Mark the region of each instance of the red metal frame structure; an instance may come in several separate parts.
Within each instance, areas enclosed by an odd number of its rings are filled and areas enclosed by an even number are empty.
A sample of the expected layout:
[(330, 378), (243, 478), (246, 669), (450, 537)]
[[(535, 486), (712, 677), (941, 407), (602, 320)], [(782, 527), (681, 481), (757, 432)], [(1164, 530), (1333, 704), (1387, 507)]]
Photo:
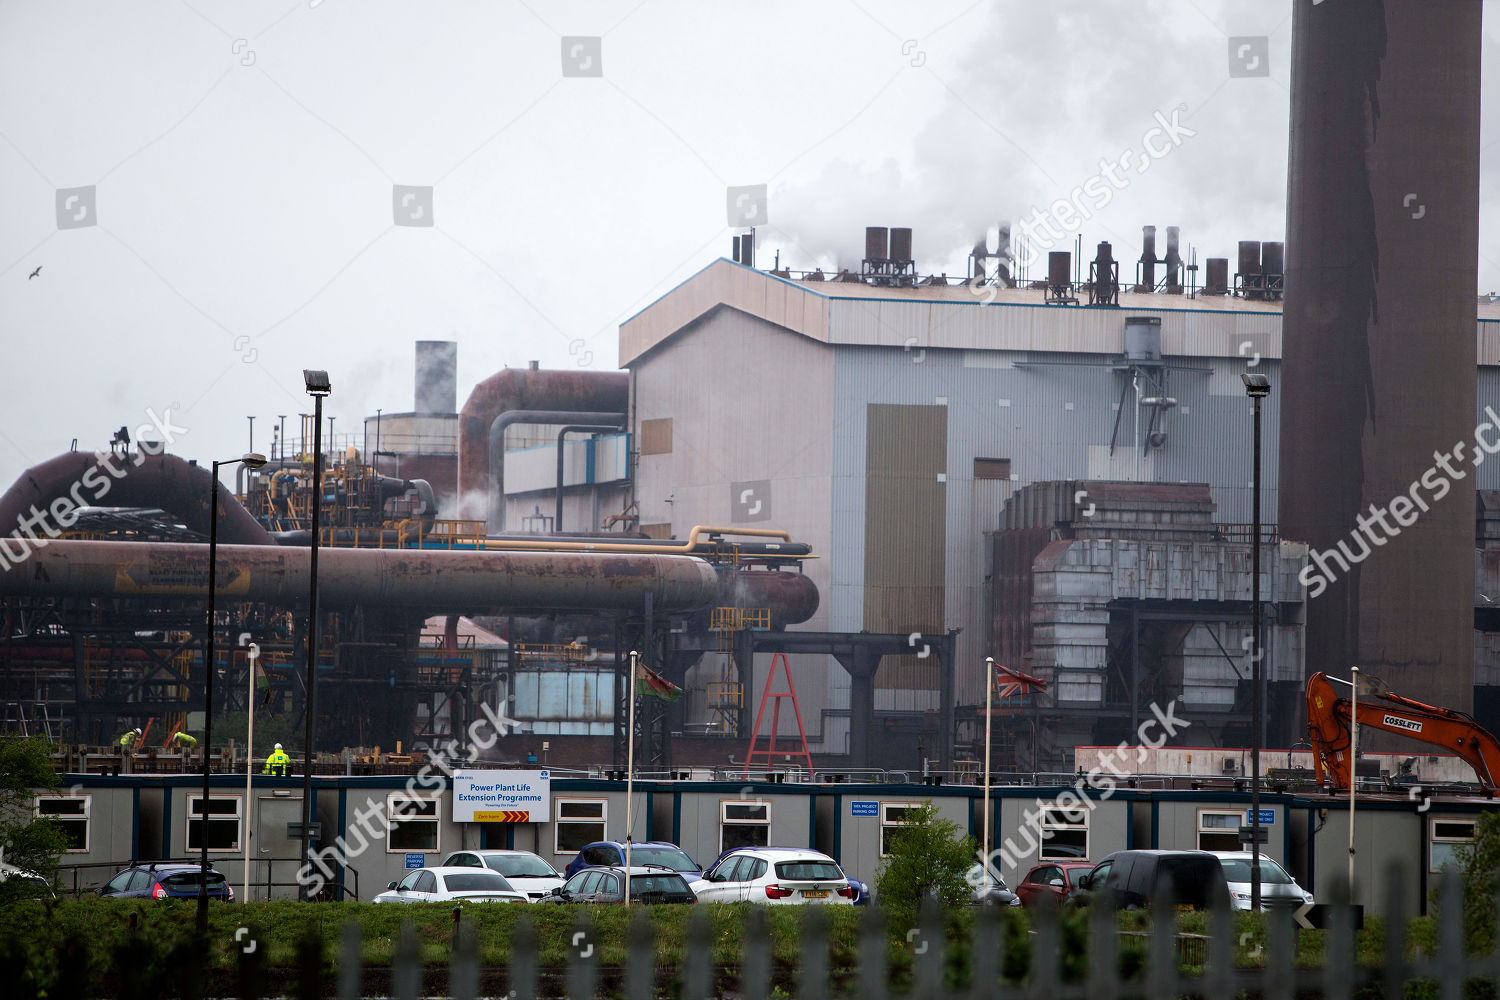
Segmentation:
[[(1464, 713), (1428, 705), (1395, 694), (1379, 679), (1362, 675), (1357, 710), (1358, 723), (1447, 749), (1471, 764), (1483, 789), (1492, 793), (1500, 776), (1500, 741)], [(1320, 672), (1309, 678), (1306, 695), (1309, 735), (1321, 774), (1326, 774), (1334, 789), (1349, 789), (1353, 767), (1349, 757), (1351, 700), (1334, 685), (1350, 688), (1350, 683)]]
[[(810, 775), (813, 767), (794, 685), (785, 653), (776, 653), (773, 658), (770, 670), (758, 709), (743, 773), (747, 776), (757, 757), (763, 757), (768, 768), (775, 767), (776, 741), (782, 699), (790, 699), (797, 724), (801, 750), (782, 751), (782, 756), (802, 758)], [(761, 725), (768, 701), (772, 702), (772, 719), (765, 749), (757, 749)], [(778, 667), (786, 674), (787, 690), (783, 692), (772, 691)]]

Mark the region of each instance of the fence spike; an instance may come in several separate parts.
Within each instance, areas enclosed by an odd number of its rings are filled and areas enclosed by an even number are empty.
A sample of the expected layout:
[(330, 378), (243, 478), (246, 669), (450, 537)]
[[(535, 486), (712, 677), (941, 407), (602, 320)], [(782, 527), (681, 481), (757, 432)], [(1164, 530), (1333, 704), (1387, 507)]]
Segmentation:
[(1118, 919), (1114, 909), (1101, 897), (1089, 907), (1088, 920), (1089, 935), (1088, 950), (1088, 996), (1094, 1000), (1114, 1000), (1124, 993), (1120, 978), (1118, 958)]
[(655, 977), (654, 931), (646, 906), (634, 907), (629, 930), (626, 990), (627, 1000), (652, 1000)]
[(868, 907), (861, 918), (858, 949), (859, 983), (858, 990), (862, 1000), (885, 1000), (889, 989), (886, 925), (883, 909), (879, 907)]
[(708, 906), (694, 906), (688, 927), (684, 962), (682, 1000), (708, 1000), (713, 995), (712, 986), (713, 942), (709, 923)]
[(745, 915), (744, 930), (744, 947), (739, 988), (740, 996), (745, 1000), (766, 1000), (769, 990), (771, 963), (769, 933), (765, 907), (751, 906)]
[(828, 990), (829, 949), (828, 942), (829, 907), (810, 906), (803, 908), (800, 939), (800, 967), (796, 989), (799, 1000), (825, 1000)]
[(1441, 873), (1439, 888), (1439, 954), (1441, 958), (1439, 965), (1439, 1000), (1460, 1000), (1467, 963), (1463, 935), (1463, 891), (1459, 873), (1450, 867)]
[(597, 979), (598, 945), (589, 906), (579, 906), (570, 939), (571, 948), (569, 954), (567, 978), (568, 997), (576, 998), (592, 998), (595, 993), (595, 986)]
[(298, 983), (296, 994), (298, 1000), (317, 1000), (324, 995), (323, 970), (324, 944), (321, 932), (315, 925), (309, 923), (299, 941), (297, 949)]
[(1388, 866), (1386, 878), (1386, 911), (1388, 915), (1384, 927), (1385, 956), (1384, 961), (1384, 996), (1394, 998), (1403, 996), (1407, 968), (1405, 947), (1404, 904), (1407, 870), (1405, 865), (1395, 862)]
[(1158, 884), (1156, 894), (1149, 911), (1151, 931), (1149, 950), (1149, 995), (1156, 997), (1175, 997), (1175, 982), (1177, 978), (1179, 946), (1176, 921), (1176, 886), (1172, 879), (1164, 878)]
[(929, 897), (921, 905), (919, 918), (920, 940), (926, 944), (926, 950), (916, 956), (916, 973), (914, 980), (916, 996), (929, 1000), (936, 1000), (942, 993), (943, 963), (947, 945), (942, 919), (942, 913), (935, 900)]
[(413, 924), (408, 920), (402, 924), (392, 965), (392, 991), (397, 1000), (416, 1000), (421, 993), (422, 977), (422, 965), (420, 944)]
[(1059, 938), (1058, 913), (1056, 907), (1038, 907), (1033, 910), (1033, 936), (1028, 972), (1026, 996), (1038, 1000), (1049, 1000), (1056, 995), (1056, 986), (1059, 973)]
[(1324, 931), (1323, 994), (1327, 1000), (1352, 996), (1354, 971), (1354, 926), (1352, 905), (1341, 901), (1332, 908), (1329, 921)]
[(1233, 987), (1235, 952), (1237, 942), (1234, 913), (1227, 899), (1220, 897), (1215, 901), (1209, 916), (1209, 935), (1207, 961), (1205, 973), (1205, 995), (1211, 997), (1228, 997), (1234, 995)]
[(512, 932), (509, 959), (509, 989), (516, 1000), (536, 1000), (538, 989), (538, 934), (530, 913), (523, 911)]
[(472, 1000), (477, 995), (479, 979), (479, 961), (476, 930), (471, 921), (460, 919), (455, 931), (455, 941), (450, 966), (450, 992), (453, 1000)]
[(1267, 1000), (1294, 1000), (1295, 964), (1297, 949), (1294, 943), (1296, 931), (1293, 926), (1292, 913), (1286, 908), (1274, 908), (1264, 919), (1268, 922), (1265, 975)]
[(341, 1000), (357, 1000), (361, 995), (362, 967), (362, 931), (359, 922), (351, 919), (344, 924), (341, 932), (338, 968), (338, 995)]
[(1492, 918), (1491, 933), (1491, 939), (1488, 975), (1495, 983), (1500, 984), (1500, 872), (1497, 872), (1491, 883), (1491, 897), (1493, 901), (1494, 911)]

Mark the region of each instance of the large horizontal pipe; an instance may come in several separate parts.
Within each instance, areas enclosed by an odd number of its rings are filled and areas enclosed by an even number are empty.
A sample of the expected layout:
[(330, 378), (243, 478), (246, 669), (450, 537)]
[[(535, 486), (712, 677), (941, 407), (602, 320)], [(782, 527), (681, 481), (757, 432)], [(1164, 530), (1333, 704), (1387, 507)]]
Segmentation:
[[(488, 610), (568, 610), (627, 611), (640, 609), (648, 593), (657, 612), (692, 611), (715, 604), (721, 587), (713, 567), (696, 558), (653, 554), (598, 554), (321, 548), (319, 571), (319, 602), (328, 607), (381, 606), (434, 613), (478, 612)], [(206, 596), (209, 546), (198, 544), (54, 540), (32, 552), (23, 564), (0, 573), (0, 594), (34, 596)], [(290, 608), (307, 601), (310, 548), (219, 545), (217, 553), (218, 592), (221, 599), (257, 601)]]
[[(82, 506), (161, 508), (180, 517), (190, 530), (208, 535), (212, 477), (209, 468), (189, 463), (173, 455), (137, 451), (122, 453), (67, 452), (26, 470), (0, 499), (0, 535), (33, 535), (44, 539), (72, 524), (73, 511)], [(219, 491), (219, 536), (224, 542), (274, 546), (275, 541), (226, 488)], [(46, 512), (46, 517), (38, 519), (35, 512)]]

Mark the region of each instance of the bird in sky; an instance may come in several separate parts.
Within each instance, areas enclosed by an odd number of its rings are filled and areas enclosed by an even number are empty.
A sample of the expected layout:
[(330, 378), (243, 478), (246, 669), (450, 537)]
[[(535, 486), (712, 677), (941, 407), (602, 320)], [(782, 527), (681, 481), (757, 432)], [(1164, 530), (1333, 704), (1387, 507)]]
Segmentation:
[(32, 279), (38, 276), (43, 266), (39, 266), (28, 276), (28, 280)]

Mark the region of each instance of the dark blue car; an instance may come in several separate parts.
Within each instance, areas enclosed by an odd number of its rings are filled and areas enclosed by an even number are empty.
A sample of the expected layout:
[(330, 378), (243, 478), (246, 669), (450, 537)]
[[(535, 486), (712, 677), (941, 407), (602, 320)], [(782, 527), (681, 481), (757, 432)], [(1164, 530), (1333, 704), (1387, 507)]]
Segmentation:
[[(689, 883), (702, 878), (703, 869), (681, 848), (668, 842), (647, 841), (631, 843), (631, 866), (636, 867), (652, 866), (666, 868), (679, 873)], [(568, 878), (587, 868), (606, 866), (623, 866), (625, 862), (625, 842), (596, 842), (585, 846), (566, 868)]]
[[(121, 871), (97, 891), (99, 895), (109, 898), (196, 899), (204, 882), (202, 869), (199, 863), (164, 861), (138, 864)], [(210, 899), (233, 903), (234, 899), (232, 887), (224, 875), (211, 868), (207, 872), (207, 894)]]
[[(857, 906), (864, 906), (871, 905), (872, 896), (868, 884), (852, 877), (839, 865), (840, 870), (855, 893), (853, 904)], [(710, 871), (727, 856), (738, 850), (753, 849), (749, 848), (738, 847), (725, 849), (704, 871)], [(800, 850), (802, 848), (788, 848)]]

